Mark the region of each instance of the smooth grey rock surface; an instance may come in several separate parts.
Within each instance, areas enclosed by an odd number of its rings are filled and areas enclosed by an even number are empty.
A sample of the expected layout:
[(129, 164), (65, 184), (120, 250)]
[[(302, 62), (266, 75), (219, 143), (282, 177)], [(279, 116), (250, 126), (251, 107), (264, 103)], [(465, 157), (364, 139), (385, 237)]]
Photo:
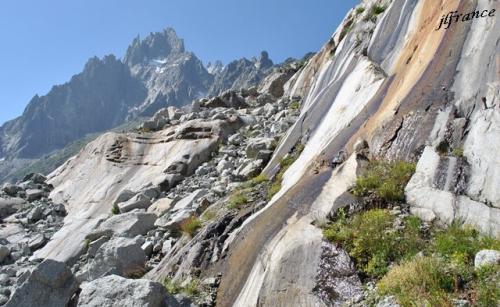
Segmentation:
[(71, 296), (78, 290), (78, 284), (75, 278), (69, 269), (62, 263), (51, 260), (45, 260), (34, 269), (25, 280), (13, 293), (10, 299), (4, 307), (31, 307), (35, 306), (48, 307), (64, 307), (69, 303)]
[(94, 307), (113, 306), (120, 307), (133, 306), (156, 307), (166, 306), (165, 302), (168, 296), (164, 286), (159, 283), (141, 279), (134, 280), (128, 279), (115, 275), (112, 275), (97, 279), (91, 282), (83, 283), (81, 287), (82, 290), (78, 299), (78, 306), (87, 307)]

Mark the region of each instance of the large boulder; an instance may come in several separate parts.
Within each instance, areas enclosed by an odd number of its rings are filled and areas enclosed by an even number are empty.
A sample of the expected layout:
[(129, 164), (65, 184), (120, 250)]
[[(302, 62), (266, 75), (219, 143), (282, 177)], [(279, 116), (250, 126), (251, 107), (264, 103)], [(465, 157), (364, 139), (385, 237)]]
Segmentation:
[(483, 266), (500, 264), (500, 252), (496, 250), (481, 250), (475, 255), (474, 264), (476, 268), (479, 268)]
[(156, 214), (152, 213), (136, 212), (130, 212), (113, 216), (99, 225), (96, 230), (90, 233), (86, 238), (93, 241), (103, 236), (107, 236), (110, 237), (114, 235), (118, 235), (124, 237), (134, 237), (138, 235), (145, 235), (148, 231), (152, 229), (157, 218)]
[(5, 193), (10, 196), (15, 197), (17, 194), (21, 189), (19, 186), (8, 183), (5, 183), (2, 189), (4, 193)]
[(151, 200), (147, 196), (142, 193), (133, 197), (127, 201), (122, 203), (120, 203), (116, 206), (118, 207), (120, 212), (123, 213), (129, 212), (135, 209), (147, 209), (151, 204)]
[(66, 307), (72, 296), (78, 290), (78, 284), (74, 276), (64, 263), (59, 262), (52, 260), (46, 260), (35, 267), (31, 273), (24, 273), (29, 274), (21, 285), (15, 290), (10, 299), (5, 306), (8, 307), (31, 307), (35, 306), (42, 307)]
[(147, 210), (147, 212), (156, 214), (157, 216), (161, 216), (170, 210), (175, 204), (178, 199), (162, 198), (161, 198), (151, 205)]
[(114, 274), (126, 277), (133, 277), (142, 276), (145, 272), (145, 266), (147, 259), (146, 255), (141, 247), (144, 241), (141, 237), (132, 238), (114, 237), (99, 247), (93, 259), (88, 261), (81, 269), (77, 276), (80, 281), (84, 280), (88, 281)]
[(256, 158), (259, 154), (259, 152), (264, 151), (271, 150), (275, 144), (275, 140), (272, 138), (258, 138), (250, 140), (246, 148), (246, 154), (248, 158)]
[(118, 306), (132, 306), (155, 307), (166, 306), (167, 293), (164, 287), (159, 283), (147, 280), (134, 280), (128, 279), (115, 275), (110, 275), (81, 285), (82, 290), (78, 299), (78, 306), (89, 307)]
[(242, 179), (246, 179), (254, 177), (258, 175), (262, 169), (263, 164), (263, 160), (259, 159), (257, 160), (249, 160), (244, 162), (237, 168), (235, 172), (236, 176), (242, 178)]
[(8, 257), (10, 253), (10, 249), (8, 247), (4, 245), (0, 245), (0, 264)]
[(229, 108), (233, 108), (237, 109), (246, 107), (247, 105), (243, 97), (239, 96), (237, 92), (229, 90), (220, 95), (211, 99), (204, 103), (204, 107), (211, 108), (217, 108), (222, 107)]
[(274, 73), (270, 75), (264, 79), (259, 88), (259, 92), (264, 93), (268, 93), (277, 98), (282, 97), (284, 93), (284, 87), (287, 81), (292, 77), (293, 73), (289, 72), (285, 73), (281, 73), (277, 72), (279, 73)]
[(37, 200), (43, 197), (44, 195), (44, 191), (39, 189), (30, 189), (26, 190), (26, 198), (28, 201), (32, 201)]
[(116, 205), (120, 203), (125, 202), (129, 200), (133, 197), (138, 194), (138, 192), (130, 191), (132, 190), (125, 189), (118, 195), (114, 201), (115, 206)]
[(3, 199), (5, 198), (0, 198), (0, 219), (1, 219), (15, 213), (19, 210), (24, 206), (26, 202), (23, 199), (19, 198), (11, 198)]
[(176, 203), (173, 209), (175, 211), (181, 210), (183, 209), (192, 208), (195, 204), (197, 200), (204, 196), (208, 193), (208, 190), (204, 189), (199, 189), (194, 191), (190, 194)]

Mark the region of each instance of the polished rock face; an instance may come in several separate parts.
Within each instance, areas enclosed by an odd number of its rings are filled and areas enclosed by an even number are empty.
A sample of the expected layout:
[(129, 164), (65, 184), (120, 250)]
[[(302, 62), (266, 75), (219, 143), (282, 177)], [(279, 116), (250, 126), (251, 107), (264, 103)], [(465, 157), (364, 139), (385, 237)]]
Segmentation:
[[(81, 286), (85, 293), (106, 279), (129, 288), (132, 281), (102, 275), (134, 273), (144, 270), (143, 278), (182, 286), (198, 285), (201, 292), (194, 298), (197, 305), (244, 306), (338, 306), (364, 303), (362, 285), (345, 251), (324, 241), (320, 225), (341, 207), (357, 201), (349, 191), (368, 160), (379, 159), (413, 161), (417, 170), (405, 188), (406, 210), (427, 221), (445, 225), (457, 220), (473, 225), (485, 234), (498, 234), (500, 226), (498, 147), (500, 138), (498, 55), (499, 27), (495, 19), (481, 19), (471, 23), (458, 23), (446, 31), (434, 31), (441, 16), (450, 11), (468, 11), (490, 5), (492, 1), (366, 0), (359, 5), (368, 8), (375, 4), (386, 6), (384, 13), (370, 17), (370, 10), (351, 11), (325, 46), (300, 69), (273, 71), (256, 87), (222, 92), (219, 96), (195, 100), (189, 108), (170, 107), (159, 110), (134, 133), (105, 133), (50, 175), (46, 181), (54, 186), (49, 195), (55, 203), (64, 203), (68, 214), (61, 229), (31, 258), (48, 258), (66, 262), (79, 277), (91, 282)], [(182, 43), (169, 33), (171, 48), (164, 49), (161, 36), (135, 41), (127, 59), (133, 74), (141, 74), (141, 64), (164, 54), (184, 53)], [(229, 71), (271, 67), (265, 53), (260, 60), (237, 62), (222, 68), (217, 64), (210, 72), (226, 88), (246, 83)], [(23, 201), (17, 204), (15, 187), (5, 186), (4, 216), (25, 205)], [(476, 263), (497, 263), (498, 255), (493, 251), (481, 251), (476, 256)], [(129, 263), (114, 251), (130, 248), (136, 262)], [(22, 230), (10, 224), (6, 231), (14, 240)], [(269, 182), (276, 174), (284, 178), (278, 187)], [(281, 171), (291, 157), (297, 158), (286, 171)], [(115, 297), (132, 300), (135, 295), (125, 296), (120, 291)], [(190, 304), (182, 294), (174, 299)], [(204, 88), (218, 93), (222, 87)], [(228, 77), (223, 83), (216, 75)], [(84, 300), (94, 301), (90, 294)], [(102, 302), (99, 294), (94, 302)], [(106, 266), (117, 270), (107, 272)]]

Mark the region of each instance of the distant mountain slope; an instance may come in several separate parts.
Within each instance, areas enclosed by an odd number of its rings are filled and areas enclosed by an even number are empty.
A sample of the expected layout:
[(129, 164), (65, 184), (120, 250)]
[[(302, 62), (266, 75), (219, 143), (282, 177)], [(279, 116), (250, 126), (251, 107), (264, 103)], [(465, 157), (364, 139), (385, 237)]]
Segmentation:
[(267, 52), (263, 51), (258, 59), (249, 60), (245, 58), (234, 61), (221, 69), (220, 67), (215, 70), (217, 72), (213, 83), (208, 94), (211, 96), (215, 96), (221, 93), (225, 90), (230, 89), (237, 90), (250, 87), (259, 83), (271, 70), (273, 66), (273, 62), (270, 60)]
[(105, 132), (124, 123), (140, 116), (150, 116), (161, 108), (168, 106), (182, 106), (209, 94), (215, 95), (227, 89), (248, 87), (257, 84), (270, 72), (273, 64), (264, 51), (260, 59), (251, 61), (246, 59), (238, 60), (224, 67), (219, 62), (217, 69), (211, 69), (211, 74), (193, 52), (186, 51), (183, 40), (178, 37), (173, 29), (168, 28), (161, 32), (152, 33), (143, 40), (137, 37), (128, 48), (123, 61), (112, 55), (107, 56), (102, 59), (95, 57), (89, 60), (82, 72), (76, 75), (67, 83), (53, 87), (47, 95), (34, 97), (30, 102), (21, 116), (0, 126), (0, 159), (4, 159), (0, 168), (0, 181), (4, 180), (7, 174), (15, 172), (12, 168), (22, 168), (45, 155), (63, 148), (69, 144), (90, 134)]
[(102, 59), (94, 58), (88, 61), (82, 73), (74, 76), (71, 81), (63, 85), (53, 87), (47, 95), (41, 97), (35, 96), (28, 105), (21, 117), (7, 123), (0, 128), (0, 138), (1, 155), (8, 158), (15, 157), (31, 159), (63, 147), (69, 143), (82, 137), (89, 133), (108, 130), (124, 122), (128, 115), (131, 108), (139, 104), (146, 95), (146, 89), (140, 81), (132, 76), (128, 67), (112, 55)]

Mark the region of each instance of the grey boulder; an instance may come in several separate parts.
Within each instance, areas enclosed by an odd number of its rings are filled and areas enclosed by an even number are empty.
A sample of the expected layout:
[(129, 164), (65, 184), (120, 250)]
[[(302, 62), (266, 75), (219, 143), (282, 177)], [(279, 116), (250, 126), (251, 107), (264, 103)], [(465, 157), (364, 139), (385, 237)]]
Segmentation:
[(42, 190), (38, 189), (30, 189), (26, 190), (26, 198), (28, 201), (32, 201), (37, 200), (43, 197), (44, 193)]
[(147, 209), (151, 204), (151, 200), (145, 195), (141, 193), (133, 197), (127, 201), (122, 203), (120, 203), (117, 205), (121, 213), (124, 213), (129, 212), (135, 209)]
[(0, 219), (8, 216), (15, 213), (22, 208), (22, 206), (26, 203), (23, 199), (19, 198), (11, 198), (3, 199), (5, 198), (0, 198)]
[(474, 264), (476, 268), (479, 268), (484, 266), (491, 265), (500, 264), (500, 252), (495, 250), (481, 250), (475, 255)]
[(93, 241), (103, 236), (112, 237), (114, 234), (125, 237), (134, 237), (138, 235), (145, 235), (148, 231), (152, 229), (157, 218), (156, 214), (152, 213), (136, 212), (130, 212), (113, 216), (100, 224), (96, 230), (89, 234), (86, 238)]
[(30, 307), (34, 306), (43, 307), (63, 307), (67, 305), (71, 298), (78, 288), (78, 284), (74, 276), (64, 263), (59, 262), (52, 260), (46, 260), (35, 267), (31, 273), (25, 273), (29, 274), (21, 285), (15, 290), (10, 299), (4, 307)]
[(145, 266), (147, 259), (146, 255), (141, 247), (144, 242), (141, 237), (131, 238), (116, 237), (111, 239), (98, 248), (94, 258), (83, 266), (77, 278), (82, 281), (88, 281), (113, 274), (126, 277), (133, 277), (142, 276), (145, 271)]
[(155, 307), (166, 306), (167, 293), (164, 287), (159, 283), (142, 279), (134, 280), (128, 279), (115, 275), (112, 275), (97, 279), (91, 282), (82, 284), (81, 288), (82, 290), (78, 299), (78, 306), (93, 307), (114, 306), (118, 307), (133, 306)]

